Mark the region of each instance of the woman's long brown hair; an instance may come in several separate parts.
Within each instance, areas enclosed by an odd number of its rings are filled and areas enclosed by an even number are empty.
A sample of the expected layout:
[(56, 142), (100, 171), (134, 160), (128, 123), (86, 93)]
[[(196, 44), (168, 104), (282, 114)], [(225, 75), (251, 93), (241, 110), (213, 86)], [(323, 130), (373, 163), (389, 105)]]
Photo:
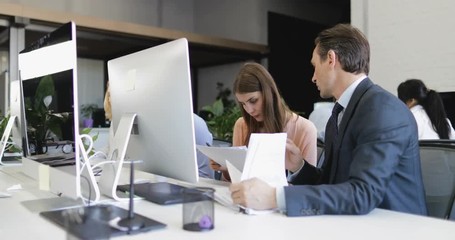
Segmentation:
[(291, 112), (282, 98), (276, 85), (274, 80), (270, 74), (262, 65), (255, 63), (246, 63), (239, 72), (234, 82), (233, 90), (235, 94), (244, 94), (258, 91), (262, 93), (263, 99), (263, 112), (264, 118), (263, 122), (258, 122), (246, 112), (242, 105), (238, 103), (242, 113), (242, 115), (247, 125), (247, 131), (246, 139), (244, 139), (244, 144), (248, 145), (250, 134), (262, 132), (267, 133), (274, 133), (283, 132), (287, 119), (287, 118), (291, 116)]

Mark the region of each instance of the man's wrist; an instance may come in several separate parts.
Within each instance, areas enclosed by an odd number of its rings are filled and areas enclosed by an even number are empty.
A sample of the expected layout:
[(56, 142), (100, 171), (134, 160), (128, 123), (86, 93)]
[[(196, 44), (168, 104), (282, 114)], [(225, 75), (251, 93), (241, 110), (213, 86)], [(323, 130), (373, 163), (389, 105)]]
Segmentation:
[(302, 159), (300, 165), (297, 167), (296, 167), (295, 171), (290, 171), (294, 173), (296, 172), (299, 172), (303, 167), (305, 165), (305, 161), (306, 160)]
[(275, 189), (276, 199), (276, 205), (277, 209), (281, 212), (285, 212), (286, 210), (286, 203), (285, 198), (284, 187), (278, 187)]

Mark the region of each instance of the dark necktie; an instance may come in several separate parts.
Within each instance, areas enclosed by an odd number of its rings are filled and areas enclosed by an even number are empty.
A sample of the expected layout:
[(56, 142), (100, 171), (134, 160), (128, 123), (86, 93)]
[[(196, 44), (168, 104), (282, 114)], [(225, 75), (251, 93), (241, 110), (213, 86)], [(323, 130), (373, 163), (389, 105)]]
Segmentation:
[(332, 114), (329, 119), (326, 126), (325, 137), (325, 145), (324, 149), (325, 153), (325, 157), (323, 165), (326, 172), (330, 171), (333, 159), (333, 150), (334, 143), (338, 135), (338, 117), (339, 113), (343, 110), (343, 106), (337, 103), (336, 102), (332, 110)]
[[(343, 105), (342, 107), (339, 103), (335, 103), (335, 104), (332, 110), (332, 114), (330, 117), (326, 126), (325, 139), (329, 138), (329, 140), (334, 140), (338, 134), (338, 117), (339, 113), (343, 110)], [(326, 142), (328, 142), (327, 139)]]

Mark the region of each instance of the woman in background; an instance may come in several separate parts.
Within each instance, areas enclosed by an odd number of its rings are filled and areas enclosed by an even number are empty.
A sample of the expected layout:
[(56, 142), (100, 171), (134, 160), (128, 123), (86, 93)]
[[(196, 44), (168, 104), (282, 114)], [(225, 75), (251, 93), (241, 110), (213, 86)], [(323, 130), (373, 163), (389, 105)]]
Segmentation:
[(417, 122), (419, 139), (455, 139), (455, 132), (450, 122), (447, 118), (443, 103), (439, 95), (436, 91), (427, 88), (421, 80), (417, 79), (410, 79), (398, 85), (398, 98), (404, 102), (409, 107)]
[[(233, 146), (248, 146), (251, 133), (274, 133), (287, 132), (287, 138), (286, 149), (293, 147), (299, 148), (304, 159), (311, 164), (316, 166), (317, 154), (317, 130), (313, 123), (291, 111), (283, 100), (273, 79), (269, 72), (261, 65), (255, 63), (246, 63), (239, 72), (234, 83), (233, 90), (238, 104), (242, 111), (242, 116), (236, 122), (234, 126), (233, 137)], [(220, 169), (217, 165), (212, 163), (215, 170), (221, 170), (225, 178), (229, 179), (226, 169)]]

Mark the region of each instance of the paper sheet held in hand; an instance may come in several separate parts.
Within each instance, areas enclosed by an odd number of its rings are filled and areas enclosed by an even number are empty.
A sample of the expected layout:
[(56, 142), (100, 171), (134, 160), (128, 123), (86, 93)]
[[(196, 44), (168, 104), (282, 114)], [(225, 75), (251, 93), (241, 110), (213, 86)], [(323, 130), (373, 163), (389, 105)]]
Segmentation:
[(247, 149), (246, 146), (234, 147), (219, 147), (207, 146), (197, 145), (197, 149), (210, 158), (222, 166), (227, 168), (226, 161), (228, 161), (240, 170), (243, 170), (244, 165), (247, 153)]
[[(203, 151), (198, 147), (199, 150), (228, 169), (232, 183), (237, 183), (241, 181), (256, 177), (266, 182), (273, 187), (281, 187), (289, 185), (286, 178), (285, 163), (286, 139), (288, 134), (284, 133), (280, 133), (268, 134), (260, 133), (258, 134), (252, 134), (249, 141), (248, 150), (244, 149), (230, 149), (231, 151), (227, 153), (226, 148), (221, 149), (218, 147), (210, 147), (202, 146), (204, 149), (211, 148), (210, 155)], [(231, 161), (233, 152), (245, 151), (246, 155), (243, 160), (243, 164), (239, 165), (241, 162), (239, 158), (234, 159), (235, 163)], [(272, 211), (257, 211), (250, 209), (244, 209), (245, 213), (252, 214), (266, 213)], [(216, 155), (217, 159), (214, 158)]]

